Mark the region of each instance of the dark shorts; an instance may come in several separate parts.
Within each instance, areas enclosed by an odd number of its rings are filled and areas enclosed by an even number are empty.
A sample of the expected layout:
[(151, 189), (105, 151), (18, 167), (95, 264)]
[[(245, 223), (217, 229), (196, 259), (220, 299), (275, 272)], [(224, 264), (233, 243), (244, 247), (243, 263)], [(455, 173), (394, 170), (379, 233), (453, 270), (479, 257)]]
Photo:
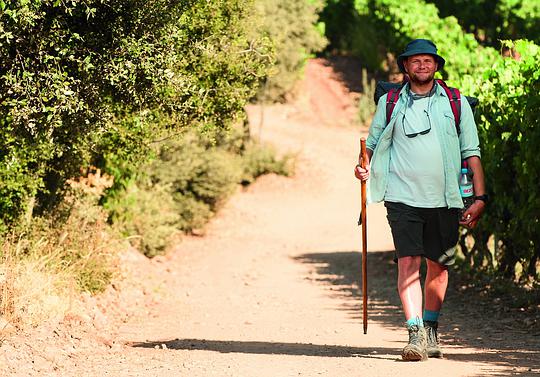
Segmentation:
[(459, 216), (459, 209), (453, 208), (423, 208), (413, 207), (402, 203), (390, 202), (384, 202), (387, 209), (387, 218), (391, 229), (396, 251), (395, 262), (399, 258), (407, 256), (423, 256), (442, 265), (452, 265), (455, 261), (455, 251), (458, 240)]

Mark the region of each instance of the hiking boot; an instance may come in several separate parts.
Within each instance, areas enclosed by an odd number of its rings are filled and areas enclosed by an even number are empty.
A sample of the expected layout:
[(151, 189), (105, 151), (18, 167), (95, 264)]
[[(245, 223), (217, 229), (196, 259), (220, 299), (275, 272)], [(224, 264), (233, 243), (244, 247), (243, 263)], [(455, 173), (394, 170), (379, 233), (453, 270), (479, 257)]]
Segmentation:
[(416, 325), (408, 326), (409, 340), (408, 344), (403, 348), (402, 353), (402, 359), (406, 361), (423, 361), (427, 360), (427, 353), (426, 349), (427, 343), (427, 336), (425, 328), (421, 326)]
[(438, 327), (438, 321), (424, 321), (424, 324), (427, 336), (427, 353), (428, 357), (441, 358), (443, 354), (439, 344), (438, 333), (437, 331)]

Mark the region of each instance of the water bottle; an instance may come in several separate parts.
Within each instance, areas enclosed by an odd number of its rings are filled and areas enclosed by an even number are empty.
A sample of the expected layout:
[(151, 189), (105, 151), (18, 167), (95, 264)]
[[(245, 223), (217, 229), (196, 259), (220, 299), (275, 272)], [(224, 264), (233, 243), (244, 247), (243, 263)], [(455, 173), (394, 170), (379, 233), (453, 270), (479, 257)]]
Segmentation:
[(472, 179), (471, 180), (466, 162), (464, 162), (464, 166), (462, 167), (460, 177), (459, 184), (461, 196), (464, 204), (464, 212), (474, 201), (474, 191)]

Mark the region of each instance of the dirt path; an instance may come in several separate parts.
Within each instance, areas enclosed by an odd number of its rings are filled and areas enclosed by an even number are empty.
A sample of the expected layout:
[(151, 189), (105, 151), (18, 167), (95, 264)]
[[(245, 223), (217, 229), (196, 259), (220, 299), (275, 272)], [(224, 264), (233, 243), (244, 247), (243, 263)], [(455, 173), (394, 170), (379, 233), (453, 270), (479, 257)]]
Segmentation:
[[(152, 271), (141, 272), (146, 290), (155, 300), (154, 305), (143, 305), (119, 329), (116, 346), (82, 350), (58, 363), (44, 375), (95, 376), (334, 376), (499, 376), (540, 374), (540, 335), (496, 323), (486, 325), (492, 315), (484, 308), (466, 308), (467, 301), (456, 291), (449, 291), (449, 302), (441, 322), (442, 340), (446, 354), (444, 359), (418, 363), (400, 362), (400, 355), (406, 336), (395, 290), (396, 267), (391, 261), (392, 247), (383, 207), (379, 205), (369, 207), (369, 327), (367, 336), (362, 333), (360, 297), (360, 231), (356, 224), (360, 204), (359, 187), (352, 174), (358, 148), (359, 129), (322, 124), (310, 109), (321, 104), (314, 88), (305, 96), (301, 106), (284, 105), (265, 108), (263, 128), (253, 132), (285, 151), (298, 152), (297, 173), (294, 178), (267, 176), (234, 197), (209, 227), (205, 237), (187, 237), (169, 257), (152, 263)], [(253, 125), (259, 125), (260, 108), (250, 108)]]

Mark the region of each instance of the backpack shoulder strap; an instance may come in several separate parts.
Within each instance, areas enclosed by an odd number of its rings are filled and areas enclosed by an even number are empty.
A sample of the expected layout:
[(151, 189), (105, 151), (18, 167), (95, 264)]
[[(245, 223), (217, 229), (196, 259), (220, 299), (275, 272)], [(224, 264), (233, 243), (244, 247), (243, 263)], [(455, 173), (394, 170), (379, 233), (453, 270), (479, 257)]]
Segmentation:
[(443, 80), (437, 79), (437, 81), (445, 91), (449, 99), (451, 109), (454, 116), (456, 129), (458, 135), (459, 137), (461, 131), (460, 127), (461, 111), (461, 95), (459, 89), (447, 86)]
[(394, 88), (389, 90), (388, 93), (386, 100), (386, 125), (388, 125), (391, 119), (392, 113), (399, 98), (399, 94), (402, 88), (402, 87), (398, 88)]

